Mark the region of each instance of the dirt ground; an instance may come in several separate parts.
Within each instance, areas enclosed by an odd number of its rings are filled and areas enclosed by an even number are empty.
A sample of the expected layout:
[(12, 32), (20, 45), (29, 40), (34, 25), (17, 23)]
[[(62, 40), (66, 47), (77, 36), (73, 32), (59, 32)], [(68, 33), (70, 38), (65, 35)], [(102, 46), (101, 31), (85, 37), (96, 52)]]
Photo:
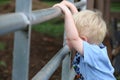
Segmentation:
[[(30, 74), (29, 72), (30, 79), (46, 64), (55, 54), (62, 46), (62, 37), (58, 38), (51, 37), (47, 35), (38, 33), (39, 32), (32, 31), (31, 41), (30, 56)], [(4, 51), (0, 51), (0, 61), (4, 61), (5, 62), (7, 66), (0, 66), (0, 78), (3, 78), (1, 79), (0, 80), (9, 80), (11, 79), (12, 63), (12, 58), (13, 54), (12, 56), (13, 48), (13, 34), (7, 34), (9, 35), (2, 36), (0, 37), (0, 41), (6, 43), (5, 49)], [(60, 77), (60, 70), (56, 70), (58, 71), (54, 74), (57, 74), (55, 75), (50, 79), (53, 80), (61, 80), (59, 79)]]
[[(31, 57), (30, 64), (30, 78), (34, 75), (52, 58), (56, 53), (57, 52), (62, 48), (62, 39), (63, 41), (62, 37), (57, 38), (51, 37), (47, 35), (41, 34), (37, 32), (32, 31), (34, 32), (32, 33), (31, 46), (31, 52), (30, 59)], [(51, 80), (61, 80), (60, 78), (61, 74), (60, 71), (61, 73), (60, 67), (56, 72), (54, 76), (52, 76)]]
[[(58, 38), (52, 37), (44, 34), (40, 34), (39, 32), (32, 31), (31, 40), (30, 56), (30, 60), (29, 77), (31, 79), (45, 64), (54, 56), (57, 51), (59, 51), (60, 48), (62, 48), (62, 36)], [(0, 51), (0, 61), (2, 61), (6, 63), (5, 65), (1, 66), (0, 67), (0, 80), (11, 80), (12, 72), (12, 60), (13, 54), (12, 56), (13, 51), (14, 37), (14, 33), (11, 33), (6, 35), (0, 36), (0, 42), (4, 42), (6, 44), (5, 49), (6, 50)], [(0, 13), (2, 14), (12, 12), (14, 11), (14, 7), (15, 5), (13, 1), (12, 3), (0, 6)], [(45, 5), (47, 4), (41, 3), (41, 2), (37, 0), (33, 0), (33, 9), (37, 9), (46, 8), (50, 6)], [(61, 73), (60, 67), (54, 74), (50, 80), (60, 80), (60, 78)]]

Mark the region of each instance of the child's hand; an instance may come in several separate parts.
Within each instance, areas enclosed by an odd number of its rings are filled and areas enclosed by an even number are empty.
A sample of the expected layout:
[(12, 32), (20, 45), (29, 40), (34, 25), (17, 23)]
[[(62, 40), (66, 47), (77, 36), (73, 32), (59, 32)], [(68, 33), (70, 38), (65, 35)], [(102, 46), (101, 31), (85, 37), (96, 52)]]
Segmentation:
[[(70, 2), (65, 0), (63, 0), (61, 3), (57, 4), (56, 4), (52, 7), (56, 7), (57, 6), (61, 8), (64, 13), (69, 12), (71, 12), (73, 14), (77, 13), (78, 11), (76, 7), (74, 6), (75, 5)], [(66, 12), (66, 10), (67, 10), (67, 11)], [(68, 12), (68, 10), (69, 10), (69, 11)]]
[(62, 3), (58, 3), (60, 4), (56, 4), (52, 7), (58, 7), (62, 9), (62, 10), (65, 15), (70, 15), (68, 14), (72, 15), (72, 14), (68, 8)]
[(68, 7), (72, 13), (73, 14), (77, 13), (78, 11), (76, 7), (74, 6), (75, 5), (70, 2), (65, 0), (64, 0), (60, 3)]

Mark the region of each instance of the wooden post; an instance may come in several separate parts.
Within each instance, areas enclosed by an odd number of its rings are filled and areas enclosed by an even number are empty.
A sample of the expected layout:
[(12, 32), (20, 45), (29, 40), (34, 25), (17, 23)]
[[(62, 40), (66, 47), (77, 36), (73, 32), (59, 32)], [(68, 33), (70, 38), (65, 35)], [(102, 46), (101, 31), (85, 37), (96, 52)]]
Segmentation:
[(104, 1), (105, 5), (105, 8), (104, 6), (105, 10), (105, 13), (104, 18), (108, 26), (109, 26), (110, 22), (110, 7), (111, 1), (109, 0), (104, 0), (105, 2)]
[(94, 3), (95, 5), (94, 1), (96, 0), (87, 0), (87, 9), (93, 10), (94, 8)]
[(107, 24), (109, 24), (110, 16), (110, 0), (88, 0), (87, 3), (87, 9), (93, 10), (96, 9), (102, 12), (104, 18)]

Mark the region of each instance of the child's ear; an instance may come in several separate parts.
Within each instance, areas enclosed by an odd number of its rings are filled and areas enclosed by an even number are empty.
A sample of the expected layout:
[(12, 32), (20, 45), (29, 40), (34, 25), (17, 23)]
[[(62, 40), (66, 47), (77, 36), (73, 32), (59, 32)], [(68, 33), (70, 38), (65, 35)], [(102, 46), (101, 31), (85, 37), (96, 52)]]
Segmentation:
[(81, 36), (81, 39), (85, 41), (88, 41), (88, 38), (85, 36)]

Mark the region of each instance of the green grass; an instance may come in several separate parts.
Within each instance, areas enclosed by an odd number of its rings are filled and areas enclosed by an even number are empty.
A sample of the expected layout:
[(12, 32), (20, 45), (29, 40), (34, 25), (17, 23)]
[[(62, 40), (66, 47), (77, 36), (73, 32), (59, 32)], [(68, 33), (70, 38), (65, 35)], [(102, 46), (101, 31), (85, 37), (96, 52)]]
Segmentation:
[(0, 61), (0, 68), (1, 66), (6, 67), (7, 65), (5, 61)]
[(6, 44), (2, 42), (0, 42), (0, 51), (6, 50), (5, 49)]
[(38, 32), (44, 33), (54, 37), (58, 37), (62, 35), (63, 35), (64, 30), (63, 26), (64, 24), (63, 23), (63, 19), (59, 18), (55, 18), (55, 19), (50, 20), (37, 25), (35, 25), (33, 26), (33, 30), (34, 30)]
[(116, 80), (120, 80), (120, 75), (116, 77), (118, 79)]
[(114, 3), (116, 2), (112, 3), (111, 4), (111, 11), (114, 12), (120, 12), (120, 2), (118, 3)]
[(43, 0), (45, 1), (41, 1), (43, 2), (49, 5), (49, 6), (53, 6), (55, 4), (59, 2), (60, 1), (51, 1)]
[(10, 0), (0, 0), (0, 5), (2, 5), (6, 4), (10, 2)]

